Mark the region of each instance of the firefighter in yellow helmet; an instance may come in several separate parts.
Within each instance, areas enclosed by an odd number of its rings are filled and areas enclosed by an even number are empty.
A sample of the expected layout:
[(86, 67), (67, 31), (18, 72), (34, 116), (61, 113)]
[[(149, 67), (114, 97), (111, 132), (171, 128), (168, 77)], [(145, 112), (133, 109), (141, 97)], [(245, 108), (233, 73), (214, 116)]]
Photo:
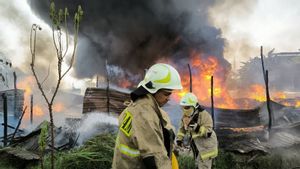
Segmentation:
[(112, 168), (115, 169), (171, 169), (172, 145), (174, 143), (175, 135), (168, 116), (160, 107), (167, 103), (172, 92), (172, 90), (178, 89), (182, 89), (180, 77), (177, 71), (171, 65), (159, 63), (152, 66), (146, 73), (144, 79), (139, 83), (138, 88), (131, 93), (131, 99), (132, 101), (123, 112), (119, 115), (119, 130), (115, 147)]
[(213, 122), (210, 114), (199, 105), (197, 97), (192, 93), (186, 93), (179, 102), (182, 108), (183, 114), (181, 121), (180, 127), (178, 131), (176, 140), (177, 146), (183, 146), (183, 139), (186, 134), (190, 134), (189, 144), (193, 152), (194, 157), (196, 162), (197, 169), (210, 169), (212, 165), (212, 159), (218, 155), (218, 143), (216, 135), (213, 129)]

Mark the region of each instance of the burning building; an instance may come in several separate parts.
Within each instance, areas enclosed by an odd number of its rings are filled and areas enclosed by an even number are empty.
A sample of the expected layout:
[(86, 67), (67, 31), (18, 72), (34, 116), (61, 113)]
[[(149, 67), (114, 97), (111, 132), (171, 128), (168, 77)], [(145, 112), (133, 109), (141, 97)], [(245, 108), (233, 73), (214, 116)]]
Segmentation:
[[(70, 11), (74, 10), (77, 4), (81, 4), (85, 13), (80, 32), (80, 40), (78, 46), (78, 53), (74, 67), (74, 73), (77, 78), (90, 78), (96, 75), (104, 77), (108, 75), (111, 83), (128, 88), (134, 88), (142, 78), (144, 69), (157, 62), (169, 63), (178, 69), (181, 75), (183, 85), (185, 90), (175, 95), (175, 100), (188, 91), (189, 87), (189, 75), (187, 64), (191, 64), (193, 81), (193, 91), (197, 96), (201, 104), (209, 109), (211, 105), (211, 90), (213, 90), (216, 110), (217, 127), (226, 128), (235, 131), (237, 127), (242, 131), (246, 131), (245, 127), (256, 127), (262, 131), (260, 124), (265, 125), (265, 110), (260, 108), (265, 101), (265, 89), (260, 61), (257, 57), (253, 66), (245, 65), (240, 71), (240, 77), (238, 85), (228, 86), (228, 81), (234, 80), (229, 77), (231, 65), (223, 56), (225, 45), (225, 40), (222, 36), (220, 29), (211, 24), (208, 14), (208, 10), (216, 2), (206, 0), (185, 2), (173, 0), (167, 1), (156, 0), (152, 1), (144, 1), (134, 0), (123, 2), (117, 0), (85, 1), (66, 0), (56, 2), (57, 7), (69, 7)], [(271, 99), (277, 101), (276, 99), (285, 97), (283, 92), (287, 89), (293, 90), (297, 85), (296, 76), (287, 76), (284, 72), (299, 72), (297, 66), (292, 68), (286, 64), (283, 72), (278, 63), (285, 63), (288, 57), (291, 63), (298, 55), (291, 57), (283, 53), (275, 55), (271, 53), (266, 60), (266, 68), (270, 73)], [(109, 111), (113, 109), (108, 97), (113, 91), (91, 88), (86, 91), (84, 99), (83, 112), (97, 111)], [(48, 11), (49, 1), (43, 0), (31, 0), (30, 5), (34, 12), (44, 20), (49, 23)], [(211, 76), (214, 76), (214, 88), (211, 89)], [(120, 113), (122, 107), (112, 111)], [(284, 85), (276, 84), (284, 80)], [(231, 89), (236, 91), (233, 96)], [(126, 92), (122, 97), (129, 96)], [(263, 113), (262, 124), (260, 117)], [(119, 103), (123, 102), (118, 99)]]
[[(11, 62), (4, 54), (0, 53), (0, 112), (1, 110), (0, 118), (1, 116), (0, 121), (3, 125), (1, 125), (0, 133), (1, 137), (4, 133), (5, 136), (8, 132), (12, 132), (14, 131), (10, 129), (15, 127), (11, 127), (9, 130), (8, 128), (9, 126), (15, 126), (17, 123), (17, 121), (21, 114), (22, 114), (24, 101), (24, 91), (16, 88), (16, 75), (12, 66)], [(2, 129), (3, 127), (4, 125), (4, 130)]]
[[(1, 95), (4, 94), (7, 96), (8, 100), (8, 112), (15, 114), (17, 116), (19, 116), (22, 111), (23, 107), (23, 97), (24, 91), (16, 88), (16, 75), (12, 66), (12, 64), (10, 60), (2, 53), (0, 53), (0, 91)], [(3, 104), (2, 99), (1, 97), (1, 101), (0, 105), (2, 111)]]
[[(2, 53), (0, 53), (0, 92), (1, 96), (6, 95), (7, 99), (8, 105), (7, 104), (8, 113), (13, 115), (17, 117), (19, 117), (22, 112), (23, 109), (24, 91), (16, 88), (16, 78), (17, 78), (13, 68), (12, 65), (11, 61)], [(2, 97), (0, 99), (0, 108), (3, 113), (3, 97)]]
[[(298, 72), (300, 72), (300, 52), (282, 52), (274, 53), (274, 50), (271, 50), (265, 58), (265, 65), (266, 69), (270, 71), (270, 85), (275, 88), (279, 91), (296, 92), (300, 92), (300, 81), (299, 77)], [(262, 74), (261, 61), (260, 57), (256, 57), (244, 63), (244, 64), (239, 71), (239, 80), (240, 84), (244, 86), (248, 86), (254, 84), (263, 84), (263, 78)]]

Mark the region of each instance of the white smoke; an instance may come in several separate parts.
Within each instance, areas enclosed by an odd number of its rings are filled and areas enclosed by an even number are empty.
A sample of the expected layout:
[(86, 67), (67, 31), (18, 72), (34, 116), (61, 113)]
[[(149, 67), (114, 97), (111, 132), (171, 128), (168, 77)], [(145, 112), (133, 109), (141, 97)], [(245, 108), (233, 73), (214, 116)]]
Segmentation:
[(94, 112), (90, 113), (89, 113), (85, 116), (83, 118), (78, 129), (76, 129), (77, 136), (79, 136), (77, 142), (78, 145), (80, 145), (84, 143), (87, 140), (98, 134), (106, 132), (112, 132), (116, 131), (118, 124), (118, 120), (116, 116), (110, 115), (106, 113)]

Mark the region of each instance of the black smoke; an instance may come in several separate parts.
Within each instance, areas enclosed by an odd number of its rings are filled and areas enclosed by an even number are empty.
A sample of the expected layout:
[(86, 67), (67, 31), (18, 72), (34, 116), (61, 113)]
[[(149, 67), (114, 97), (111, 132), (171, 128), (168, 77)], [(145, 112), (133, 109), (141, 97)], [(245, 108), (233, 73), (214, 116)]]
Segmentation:
[[(77, 5), (81, 5), (84, 11), (84, 17), (81, 26), (80, 37), (75, 67), (76, 76), (80, 78), (87, 77), (91, 77), (96, 74), (105, 74), (105, 60), (107, 59), (109, 64), (119, 67), (125, 71), (135, 74), (140, 74), (143, 70), (162, 58), (170, 58), (176, 63), (187, 63), (191, 50), (196, 50), (206, 55), (213, 55), (219, 58), (220, 62), (228, 69), (229, 64), (223, 57), (223, 50), (225, 41), (221, 36), (221, 30), (210, 24), (208, 17), (208, 9), (214, 5), (216, 1), (210, 0), (189, 0), (185, 1), (179, 0), (125, 0), (127, 1), (115, 0), (58, 0), (54, 2), (58, 8), (68, 7), (71, 13), (76, 10)], [(47, 22), (49, 22), (49, 0), (28, 0), (28, 2), (35, 13)]]

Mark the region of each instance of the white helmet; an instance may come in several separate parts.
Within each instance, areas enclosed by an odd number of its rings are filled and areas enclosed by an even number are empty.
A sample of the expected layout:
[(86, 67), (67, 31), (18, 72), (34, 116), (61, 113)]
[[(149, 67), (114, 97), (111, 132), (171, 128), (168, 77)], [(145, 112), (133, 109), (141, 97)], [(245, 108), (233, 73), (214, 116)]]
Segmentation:
[(186, 93), (182, 98), (180, 101), (180, 105), (183, 106), (193, 106), (195, 109), (198, 103), (198, 100), (196, 96), (192, 93)]
[(152, 93), (152, 94), (157, 92), (160, 89), (182, 89), (181, 81), (180, 76), (176, 69), (168, 64), (158, 63), (149, 68), (149, 69), (146, 73), (144, 80), (141, 81), (138, 86), (143, 86), (148, 92)]

